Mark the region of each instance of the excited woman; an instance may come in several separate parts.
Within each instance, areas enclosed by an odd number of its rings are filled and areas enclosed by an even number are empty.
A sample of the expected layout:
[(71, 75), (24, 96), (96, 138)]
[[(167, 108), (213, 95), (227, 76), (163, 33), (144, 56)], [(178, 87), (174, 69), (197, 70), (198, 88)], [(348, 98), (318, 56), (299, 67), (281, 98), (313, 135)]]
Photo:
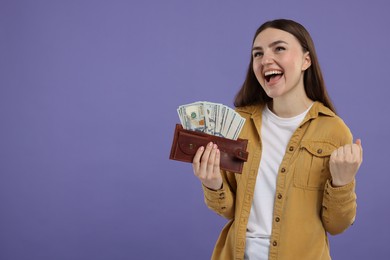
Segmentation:
[(236, 110), (247, 119), (239, 138), (248, 139), (248, 147), (249, 157), (241, 174), (219, 170), (220, 154), (217, 145), (211, 143), (204, 147), (200, 147), (193, 160), (194, 174), (199, 178), (203, 185), (205, 201), (208, 207), (229, 221), (222, 231), (214, 249), (212, 259), (305, 259), (312, 260), (331, 259), (327, 234), (338, 234), (344, 231), (354, 222), (356, 211), (355, 176), (362, 161), (363, 150), (359, 139), (354, 143), (349, 129), (337, 115), (327, 93), (312, 39), (306, 29), (295, 21), (280, 19), (266, 22), (257, 30), (253, 41), (251, 58), (245, 81), (236, 96), (235, 102)]

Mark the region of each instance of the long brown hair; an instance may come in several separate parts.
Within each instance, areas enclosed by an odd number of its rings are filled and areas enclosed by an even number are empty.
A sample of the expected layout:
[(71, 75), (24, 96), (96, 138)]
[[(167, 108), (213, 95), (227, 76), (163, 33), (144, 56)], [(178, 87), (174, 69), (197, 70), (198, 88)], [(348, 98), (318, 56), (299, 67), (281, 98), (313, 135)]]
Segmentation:
[[(304, 72), (304, 86), (306, 94), (311, 100), (321, 102), (335, 113), (335, 109), (328, 95), (320, 67), (312, 38), (306, 29), (300, 24), (294, 21), (285, 19), (278, 19), (276, 20), (268, 21), (261, 25), (257, 30), (253, 39), (252, 46), (259, 33), (268, 28), (272, 28), (285, 31), (295, 36), (301, 45), (304, 52), (309, 52), (311, 60), (311, 66)], [(251, 54), (250, 62), (245, 80), (241, 88), (235, 98), (234, 105), (237, 107), (259, 104), (264, 104), (272, 100), (265, 92), (255, 76), (253, 69), (253, 58)]]

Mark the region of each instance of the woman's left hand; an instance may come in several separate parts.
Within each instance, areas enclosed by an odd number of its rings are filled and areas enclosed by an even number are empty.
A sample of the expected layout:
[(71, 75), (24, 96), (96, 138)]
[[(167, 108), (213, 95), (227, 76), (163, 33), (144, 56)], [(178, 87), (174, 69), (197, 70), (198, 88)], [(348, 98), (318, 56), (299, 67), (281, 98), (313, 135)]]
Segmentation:
[(332, 186), (338, 187), (343, 186), (353, 181), (360, 166), (362, 162), (363, 158), (363, 150), (360, 139), (357, 139), (354, 144), (348, 144), (341, 147), (333, 151), (330, 157), (330, 171), (332, 178)]

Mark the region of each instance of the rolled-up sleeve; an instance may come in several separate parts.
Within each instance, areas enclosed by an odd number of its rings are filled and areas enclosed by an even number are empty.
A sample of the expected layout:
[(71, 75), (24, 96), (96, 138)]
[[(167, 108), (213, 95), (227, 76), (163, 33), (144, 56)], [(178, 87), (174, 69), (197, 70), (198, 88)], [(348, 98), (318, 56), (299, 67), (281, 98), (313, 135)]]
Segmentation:
[(234, 216), (235, 202), (234, 204), (235, 198), (235, 192), (232, 191), (232, 187), (227, 180), (227, 178), (223, 178), (223, 187), (219, 190), (212, 190), (203, 185), (202, 185), (204, 193), (204, 198), (206, 206), (218, 214), (228, 219), (232, 219)]
[(332, 187), (330, 179), (328, 180), (325, 186), (322, 207), (322, 220), (326, 231), (331, 234), (334, 235), (341, 233), (351, 226), (355, 220), (357, 203), (356, 205), (355, 180), (347, 185), (340, 187)]

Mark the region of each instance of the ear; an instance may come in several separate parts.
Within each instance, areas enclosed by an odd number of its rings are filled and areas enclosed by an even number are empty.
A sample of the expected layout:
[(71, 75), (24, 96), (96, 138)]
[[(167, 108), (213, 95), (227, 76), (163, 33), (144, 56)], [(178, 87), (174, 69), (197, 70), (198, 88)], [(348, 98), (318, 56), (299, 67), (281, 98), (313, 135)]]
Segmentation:
[(302, 67), (302, 71), (304, 71), (308, 69), (311, 65), (311, 59), (310, 54), (311, 53), (307, 52), (305, 54), (304, 52), (304, 57), (302, 58), (304, 58)]

